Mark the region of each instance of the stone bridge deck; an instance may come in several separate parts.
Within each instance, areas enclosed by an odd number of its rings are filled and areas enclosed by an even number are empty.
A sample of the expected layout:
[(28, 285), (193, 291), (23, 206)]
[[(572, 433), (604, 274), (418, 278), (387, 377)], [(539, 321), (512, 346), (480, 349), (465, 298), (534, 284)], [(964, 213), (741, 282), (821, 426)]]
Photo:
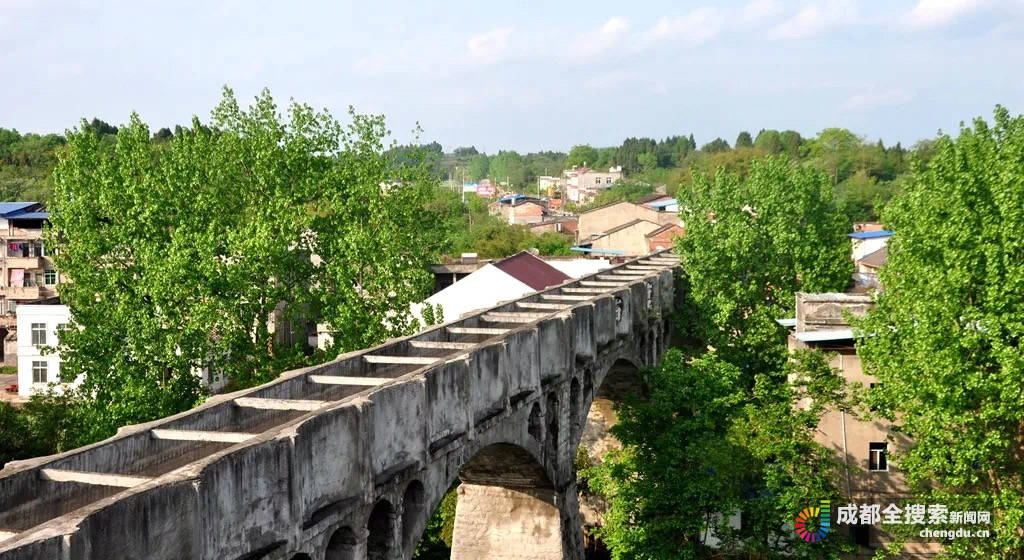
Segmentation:
[[(600, 381), (588, 372), (584, 381), (582, 364), (616, 360), (615, 352), (630, 353), (636, 365), (651, 365), (664, 347), (665, 319), (673, 305), (675, 256), (664, 251), (617, 266), (373, 348), (350, 353), (325, 364), (284, 373), (272, 382), (250, 389), (214, 397), (193, 410), (146, 424), (124, 427), (111, 439), (57, 455), (10, 463), (0, 473), (0, 560), (39, 558), (245, 558), (409, 558), (433, 508), (471, 458), (507, 444), (523, 450), (501, 456), (506, 463), (520, 455), (528, 463), (521, 482), (505, 480), (512, 487), (550, 486), (562, 499), (575, 489), (571, 458), (581, 435), (579, 425)], [(572, 406), (553, 416), (560, 395)], [(477, 478), (487, 478), (487, 461), (478, 462)], [(542, 403), (547, 413), (542, 422), (537, 415)]]

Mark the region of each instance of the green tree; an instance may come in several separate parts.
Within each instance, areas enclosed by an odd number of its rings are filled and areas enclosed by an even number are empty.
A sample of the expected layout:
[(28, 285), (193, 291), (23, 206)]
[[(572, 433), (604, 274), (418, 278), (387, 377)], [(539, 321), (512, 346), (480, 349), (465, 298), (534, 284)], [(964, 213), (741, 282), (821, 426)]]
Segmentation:
[(801, 148), (804, 142), (804, 140), (798, 132), (791, 130), (785, 130), (779, 134), (779, 144), (782, 152), (787, 154), (790, 158), (795, 159), (799, 157)]
[[(830, 407), (849, 406), (841, 375), (828, 366), (827, 357), (810, 350), (797, 355), (776, 378), (760, 375), (751, 393), (745, 387), (741, 371), (711, 352), (694, 358), (670, 348), (659, 366), (646, 372), (650, 393), (645, 400), (633, 395), (617, 405), (618, 423), (610, 429), (624, 447), (605, 456), (601, 463), (580, 472), (585, 486), (608, 502), (604, 526), (597, 531), (617, 560), (733, 557), (835, 559), (854, 548), (838, 533), (820, 543), (808, 544), (799, 539), (790, 525), (796, 512), (823, 499), (836, 499), (840, 468), (832, 452), (813, 440), (822, 413)], [(726, 520), (742, 511), (748, 520), (737, 530), (730, 527)], [(711, 551), (704, 545), (711, 534), (721, 540), (719, 551)]]
[(617, 408), (618, 423), (609, 430), (624, 445), (622, 450), (609, 452), (599, 465), (582, 471), (588, 488), (608, 501), (603, 524), (596, 532), (609, 547), (615, 560), (696, 558), (703, 553), (707, 535), (718, 528), (721, 513), (729, 514), (738, 507), (739, 495), (736, 448), (724, 437), (743, 398), (738, 386), (740, 374), (736, 368), (709, 355), (689, 363), (679, 350), (668, 350), (660, 366), (648, 371), (650, 391), (648, 399), (631, 398)]
[(571, 167), (581, 167), (585, 165), (596, 166), (599, 156), (598, 150), (586, 144), (584, 145), (575, 145), (570, 151), (568, 156), (567, 165)]
[[(113, 154), (104, 153), (97, 128), (84, 123), (70, 134), (57, 168), (48, 245), (53, 248), (56, 267), (72, 281), (62, 286), (61, 297), (72, 309), (72, 319), (60, 332), (63, 379), (86, 374), (78, 395), (91, 415), (75, 445), (109, 436), (119, 426), (165, 416), (191, 407), (201, 399), (200, 370), (226, 375), (242, 386), (268, 380), (281, 370), (306, 362), (303, 348), (289, 339), (306, 339), (301, 324), (320, 319), (334, 326), (334, 352), (363, 347), (412, 328), (407, 305), (422, 298), (432, 280), (424, 265), (438, 257), (442, 236), (431, 213), (424, 209), (435, 186), (424, 166), (395, 167), (386, 159), (381, 141), (385, 134), (383, 118), (353, 114), (347, 130), (327, 113), (292, 103), (285, 121), (266, 90), (246, 112), (227, 88), (208, 129), (195, 118), (191, 130), (175, 136), (168, 149), (153, 145), (149, 131), (136, 114), (118, 132)], [(280, 336), (291, 324), (301, 332), (297, 337)]]
[(647, 152), (641, 153), (637, 156), (637, 164), (641, 171), (649, 171), (655, 168), (657, 164), (657, 158), (654, 153)]
[(525, 188), (527, 183), (529, 174), (527, 165), (521, 155), (514, 151), (500, 151), (498, 154), (490, 158), (489, 176), (494, 183), (507, 183), (508, 188)]
[(755, 147), (768, 154), (777, 154), (781, 152), (784, 147), (779, 134), (777, 130), (768, 130), (762, 129), (758, 134), (754, 142)]
[(848, 222), (836, 204), (828, 178), (820, 171), (792, 166), (784, 155), (753, 162), (746, 180), (720, 170), (714, 177), (696, 173), (691, 191), (679, 201), (688, 233), (675, 245), (686, 273), (695, 321), (684, 321), (680, 328), (717, 349), (725, 359), (741, 368), (751, 382), (754, 374), (780, 370), (786, 351), (780, 342), (781, 330), (774, 320), (793, 316), (795, 291), (842, 291), (849, 281), (853, 266), (849, 258)]
[(717, 138), (712, 141), (708, 143), (701, 147), (701, 151), (707, 153), (714, 153), (726, 151), (730, 149), (728, 142), (721, 138)]
[(889, 260), (879, 277), (886, 289), (878, 296), (876, 309), (856, 326), (866, 334), (857, 344), (866, 372), (881, 383), (869, 394), (880, 414), (896, 423), (898, 433), (914, 444), (894, 450), (894, 461), (922, 502), (947, 504), (950, 510), (986, 510), (992, 512), (991, 537), (982, 539), (960, 538), (944, 544), (948, 558), (1021, 558), (1024, 554), (1024, 398), (1020, 389), (1024, 371), (1021, 336), (1024, 331), (1024, 203), (1024, 118), (997, 106), (993, 125), (977, 118), (971, 127), (962, 126), (958, 138), (938, 137), (927, 166), (916, 160), (900, 194), (883, 211), (883, 223), (897, 232), (889, 246)]
[(616, 150), (615, 148), (598, 148), (598, 156), (593, 166), (598, 169), (602, 169), (610, 167), (615, 164)]
[(833, 127), (822, 130), (816, 138), (806, 143), (804, 148), (812, 164), (827, 172), (835, 185), (847, 178), (855, 169), (855, 159), (858, 155), (858, 150), (863, 144), (863, 140), (847, 129)]
[(453, 151), (453, 155), (460, 157), (465, 157), (478, 155), (479, 153), (473, 145), (468, 147), (458, 147)]
[(723, 540), (726, 548), (758, 558), (839, 559), (857, 550), (840, 531), (834, 531), (822, 542), (810, 544), (801, 540), (791, 527), (795, 513), (824, 499), (837, 503), (840, 495), (838, 483), (847, 473), (833, 451), (814, 441), (823, 412), (830, 410), (851, 411), (855, 401), (850, 397), (841, 374), (829, 365), (827, 356), (816, 350), (803, 350), (792, 355), (779, 375), (757, 375), (753, 389), (745, 400), (742, 413), (738, 414), (728, 436), (741, 451), (735, 455), (736, 460), (744, 463), (743, 480), (746, 491), (740, 507), (746, 513), (747, 523), (737, 531), (724, 531)]
[(751, 148), (754, 146), (752, 137), (748, 131), (743, 131), (739, 133), (735, 142), (735, 148)]
[(480, 154), (470, 157), (468, 168), (469, 176), (472, 181), (478, 181), (487, 177), (489, 170), (489, 164), (490, 160), (486, 154)]

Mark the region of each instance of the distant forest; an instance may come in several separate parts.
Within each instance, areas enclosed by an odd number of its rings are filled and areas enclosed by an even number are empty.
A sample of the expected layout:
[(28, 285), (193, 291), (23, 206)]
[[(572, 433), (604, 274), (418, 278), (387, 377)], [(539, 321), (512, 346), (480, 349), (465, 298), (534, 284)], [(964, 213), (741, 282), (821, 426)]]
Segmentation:
[[(474, 147), (460, 147), (446, 154), (438, 142), (391, 147), (388, 154), (394, 164), (425, 161), (437, 179), (459, 182), (488, 178), (519, 192), (535, 192), (538, 176), (559, 175), (566, 168), (585, 165), (598, 169), (621, 165), (627, 180), (622, 186), (601, 196), (600, 203), (643, 195), (661, 186), (671, 195), (690, 186), (693, 172), (713, 173), (720, 168), (745, 177), (751, 161), (767, 155), (786, 154), (795, 165), (815, 166), (827, 173), (851, 221), (876, 220), (882, 206), (901, 188), (901, 178), (908, 170), (912, 158), (926, 165), (933, 152), (933, 140), (923, 140), (908, 149), (899, 144), (887, 146), (880, 140), (872, 142), (845, 128), (827, 128), (813, 138), (805, 138), (795, 131), (760, 130), (756, 135), (742, 131), (732, 144), (720, 137), (698, 146), (692, 134), (673, 136), (658, 140), (650, 138), (627, 138), (617, 147), (574, 146), (567, 152), (547, 151), (523, 154), (510, 150), (502, 150), (490, 155), (480, 152)], [(52, 171), (56, 163), (56, 153), (64, 144), (63, 135), (23, 133), (0, 127), (0, 199), (47, 201), (53, 188)], [(95, 118), (86, 125), (94, 128), (112, 148), (118, 128)], [(159, 128), (153, 136), (153, 142), (168, 142), (184, 131), (180, 126)]]

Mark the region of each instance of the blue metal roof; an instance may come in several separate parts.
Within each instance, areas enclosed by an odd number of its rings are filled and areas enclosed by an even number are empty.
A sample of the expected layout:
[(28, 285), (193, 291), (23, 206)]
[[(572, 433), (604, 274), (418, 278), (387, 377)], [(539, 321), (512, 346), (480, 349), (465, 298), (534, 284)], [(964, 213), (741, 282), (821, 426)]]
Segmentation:
[(887, 237), (891, 236), (895, 233), (893, 231), (885, 230), (876, 231), (858, 232), (848, 234), (849, 237), (856, 239), (869, 239)]
[(526, 196), (521, 194), (513, 194), (515, 195), (510, 195), (502, 198), (498, 200), (499, 203), (510, 202), (517, 200), (521, 198), (526, 198)]
[(594, 249), (587, 247), (571, 247), (570, 250), (575, 251), (589, 253), (593, 253), (615, 255), (625, 255), (625, 251), (612, 250), (598, 249)]
[(44, 212), (28, 212), (15, 214), (7, 216), (6, 215), (7, 219), (33, 219), (37, 220), (42, 219), (49, 219), (49, 212), (42, 211)]
[(672, 205), (678, 205), (677, 199), (672, 198), (670, 199), (662, 200), (648, 203), (645, 205), (655, 208), (663, 208)]
[(39, 204), (36, 202), (0, 202), (0, 216), (7, 217), (8, 214), (13, 214), (22, 211), (27, 208)]

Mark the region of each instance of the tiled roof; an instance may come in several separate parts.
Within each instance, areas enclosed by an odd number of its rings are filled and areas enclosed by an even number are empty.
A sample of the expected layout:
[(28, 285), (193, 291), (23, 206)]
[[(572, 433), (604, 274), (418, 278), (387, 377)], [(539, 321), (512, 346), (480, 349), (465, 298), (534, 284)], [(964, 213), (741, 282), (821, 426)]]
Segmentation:
[(516, 254), (492, 265), (535, 290), (542, 290), (548, 287), (557, 285), (569, 280), (571, 278), (545, 262), (541, 259), (526, 251)]
[(887, 262), (888, 256), (888, 246), (879, 249), (865, 256), (858, 260), (858, 263), (873, 268), (881, 268)]
[(646, 234), (647, 237), (653, 237), (668, 230), (675, 228), (682, 230), (682, 227), (677, 224), (668, 223)]

